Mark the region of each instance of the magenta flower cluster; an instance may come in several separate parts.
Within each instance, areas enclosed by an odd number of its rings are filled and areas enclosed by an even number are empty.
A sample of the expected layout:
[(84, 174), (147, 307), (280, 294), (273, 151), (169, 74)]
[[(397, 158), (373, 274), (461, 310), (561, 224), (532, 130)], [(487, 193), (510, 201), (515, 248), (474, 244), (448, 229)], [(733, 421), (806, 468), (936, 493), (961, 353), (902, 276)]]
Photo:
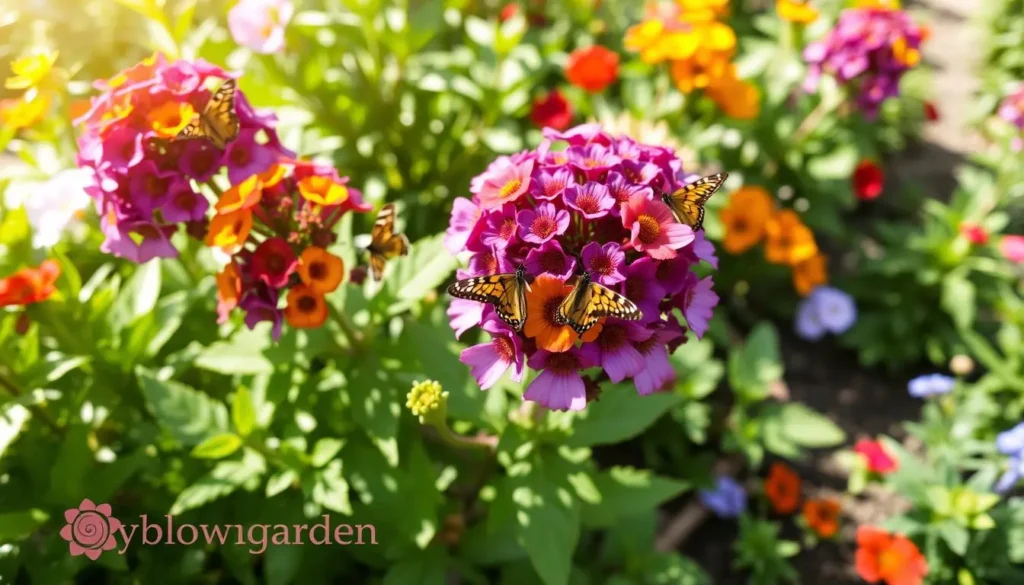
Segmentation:
[(810, 66), (804, 87), (809, 92), (815, 90), (822, 74), (829, 74), (842, 84), (854, 87), (857, 92), (857, 103), (867, 118), (874, 118), (884, 100), (899, 95), (899, 85), (902, 75), (916, 64), (920, 58), (920, 46), (923, 39), (921, 30), (904, 10), (877, 8), (850, 8), (842, 12), (835, 26), (824, 39), (808, 44), (803, 51), (803, 58)]
[[(457, 272), (460, 279), (514, 271), (523, 264), (532, 288), (527, 294), (527, 320), (519, 333), (500, 320), (491, 305), (454, 298), (447, 313), (457, 337), (479, 325), (492, 339), (466, 349), (460, 355), (483, 390), (492, 386), (512, 367), (514, 380), (522, 380), (526, 365), (539, 372), (523, 396), (554, 410), (582, 410), (602, 380), (618, 383), (630, 378), (642, 395), (668, 389), (676, 379), (668, 354), (684, 341), (687, 328), (702, 337), (719, 299), (713, 291), (711, 277), (700, 278), (694, 270), (702, 260), (717, 269), (714, 249), (703, 233), (678, 222), (659, 196), (685, 184), (681, 162), (670, 148), (640, 144), (627, 137), (612, 137), (595, 124), (586, 124), (562, 133), (546, 128), (543, 142), (537, 149), (499, 158), (471, 182), (472, 197), (455, 199), (445, 243), (451, 254), (469, 253), (468, 268)], [(606, 318), (581, 337), (554, 319), (557, 306), (567, 295), (581, 270), (591, 273), (593, 281), (621, 293), (638, 305), (644, 315), (640, 321)]]
[(208, 198), (192, 184), (208, 182), (226, 166), (228, 180), (233, 184), (266, 170), (282, 156), (292, 158), (296, 155), (282, 146), (274, 129), (276, 118), (271, 114), (258, 114), (240, 91), (236, 92), (236, 113), (240, 123), (240, 134), (222, 150), (205, 139), (172, 140), (205, 106), (219, 83), (233, 76), (203, 60), (170, 62), (161, 54), (157, 54), (107, 80), (94, 83), (101, 94), (92, 98), (90, 110), (74, 123), (84, 126), (78, 140), (77, 165), (92, 171), (93, 179), (87, 191), (94, 200), (105, 238), (101, 250), (140, 263), (159, 257), (176, 257), (178, 252), (169, 239), (183, 223), (190, 234), (201, 238), (207, 227)]
[[(1015, 91), (1005, 97), (998, 110), (998, 114), (1000, 118), (1012, 125), (1022, 132), (1024, 132), (1024, 84), (1021, 84)], [(1016, 153), (1024, 149), (1024, 137), (1020, 136), (1012, 137), (1011, 143), (1011, 147)]]

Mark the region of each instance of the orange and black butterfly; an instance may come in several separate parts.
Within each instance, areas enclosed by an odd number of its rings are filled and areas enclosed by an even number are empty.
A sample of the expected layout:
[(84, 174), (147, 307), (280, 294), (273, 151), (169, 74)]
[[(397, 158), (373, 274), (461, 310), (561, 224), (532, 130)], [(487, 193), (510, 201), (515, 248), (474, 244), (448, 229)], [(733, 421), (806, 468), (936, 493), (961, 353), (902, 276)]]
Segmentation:
[(374, 280), (380, 281), (383, 275), (386, 261), (396, 257), (408, 255), (409, 241), (405, 235), (393, 233), (396, 216), (396, 210), (393, 202), (383, 206), (379, 213), (371, 231), (371, 241), (365, 249), (369, 254), (369, 264)]
[(222, 149), (239, 135), (240, 123), (235, 110), (235, 101), (237, 82), (233, 79), (228, 79), (219, 86), (202, 110), (172, 139), (152, 138), (146, 146), (157, 155), (172, 156), (175, 150), (173, 143), (186, 140), (202, 139), (209, 142), (218, 149)]
[(690, 226), (694, 231), (702, 229), (705, 212), (704, 205), (708, 200), (721, 186), (728, 177), (728, 173), (723, 172), (703, 177), (671, 193), (665, 193), (661, 199), (668, 205), (678, 221)]
[(497, 274), (460, 280), (450, 285), (447, 290), (451, 296), (485, 303), (492, 305), (501, 319), (516, 331), (521, 330), (526, 320), (527, 313), (526, 292), (531, 289), (526, 277), (524, 265), (520, 265), (514, 273)]
[(557, 308), (555, 322), (561, 325), (569, 325), (578, 335), (582, 335), (603, 317), (613, 317), (634, 321), (642, 319), (642, 312), (633, 302), (624, 296), (598, 283), (593, 282), (590, 272), (582, 271), (573, 289)]

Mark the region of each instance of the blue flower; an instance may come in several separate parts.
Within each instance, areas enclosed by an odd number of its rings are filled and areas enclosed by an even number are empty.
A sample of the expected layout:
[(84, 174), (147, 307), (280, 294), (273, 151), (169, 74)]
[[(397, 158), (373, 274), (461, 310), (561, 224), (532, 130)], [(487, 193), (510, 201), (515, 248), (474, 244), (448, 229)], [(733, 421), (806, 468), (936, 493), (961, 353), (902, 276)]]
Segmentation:
[(720, 517), (729, 518), (738, 516), (746, 509), (747, 497), (745, 490), (735, 480), (727, 476), (717, 477), (715, 490), (699, 490), (699, 497), (702, 503)]
[(1004, 454), (1013, 457), (1019, 457), (1024, 455), (1024, 422), (1023, 422), (1010, 429), (998, 434), (995, 443), (998, 450)]
[(955, 383), (954, 378), (936, 373), (919, 376), (909, 381), (908, 386), (908, 391), (911, 396), (918, 398), (924, 398), (929, 396), (945, 394), (950, 392), (954, 389)]
[(848, 330), (857, 320), (857, 309), (851, 296), (840, 290), (826, 286), (819, 286), (800, 305), (797, 310), (795, 328), (798, 335), (804, 339), (814, 341), (821, 339), (826, 333), (841, 334)]
[(1024, 456), (1018, 455), (1010, 458), (1009, 467), (1000, 478), (994, 487), (994, 491), (1000, 494), (1004, 494), (1012, 489), (1024, 474)]

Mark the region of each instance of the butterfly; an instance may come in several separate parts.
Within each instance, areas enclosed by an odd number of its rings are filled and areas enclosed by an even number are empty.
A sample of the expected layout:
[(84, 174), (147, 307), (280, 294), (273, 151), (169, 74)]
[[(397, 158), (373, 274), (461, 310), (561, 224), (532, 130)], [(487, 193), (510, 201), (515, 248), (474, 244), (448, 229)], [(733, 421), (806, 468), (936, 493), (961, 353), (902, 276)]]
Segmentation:
[(392, 202), (383, 206), (379, 212), (371, 232), (371, 241), (365, 249), (369, 254), (369, 265), (375, 281), (381, 281), (386, 261), (395, 257), (408, 255), (409, 242), (405, 234), (394, 234), (394, 225), (396, 217), (396, 209)]
[(603, 317), (614, 317), (634, 321), (642, 319), (642, 312), (633, 302), (621, 294), (617, 293), (598, 283), (593, 282), (590, 272), (582, 271), (573, 289), (557, 309), (554, 321), (560, 325), (569, 325), (578, 335), (582, 335)]
[(447, 289), (449, 294), (454, 297), (487, 303), (492, 305), (501, 319), (516, 331), (520, 331), (526, 320), (526, 292), (532, 290), (525, 275), (525, 266), (519, 265), (515, 273), (507, 273), (464, 279), (451, 284)]
[(179, 132), (174, 141), (194, 139), (206, 139), (219, 149), (223, 149), (226, 145), (237, 137), (240, 129), (240, 123), (235, 111), (235, 97), (238, 83), (233, 79), (228, 79), (221, 84), (208, 101), (202, 112), (192, 119), (188, 125)]
[(703, 177), (686, 185), (670, 194), (668, 193), (663, 194), (662, 199), (670, 208), (678, 221), (688, 225), (694, 230), (702, 229), (705, 212), (704, 206), (707, 201), (721, 186), (728, 177), (728, 173), (723, 172)]

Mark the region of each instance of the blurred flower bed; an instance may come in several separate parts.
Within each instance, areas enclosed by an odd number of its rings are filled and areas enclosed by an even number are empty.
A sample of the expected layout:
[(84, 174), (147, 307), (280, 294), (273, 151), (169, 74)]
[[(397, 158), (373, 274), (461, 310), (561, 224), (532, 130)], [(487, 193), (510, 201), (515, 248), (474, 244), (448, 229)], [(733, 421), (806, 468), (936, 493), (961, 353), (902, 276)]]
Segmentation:
[[(943, 116), (923, 51), (938, 39), (927, 14), (892, 0), (544, 0), (95, 1), (55, 1), (32, 2), (0, 14), (0, 414), (0, 581), (35, 583), (468, 583), (565, 584), (807, 582), (828, 577), (800, 572), (839, 547), (849, 576), (886, 585), (1014, 583), (1024, 579), (1024, 339), (1024, 8), (1020, 0), (990, 2), (975, 23), (986, 37), (972, 129), (985, 145), (956, 169), (952, 195), (899, 177), (899, 162)], [(124, 523), (143, 515), (196, 524), (373, 524), (377, 546), (329, 547), (274, 541), (260, 555), (235, 545), (129, 546), (124, 554), (103, 551), (106, 542), (68, 544), (64, 511), (106, 503)], [(786, 397), (791, 355), (832, 351), (879, 380), (896, 381), (921, 405), (920, 419), (900, 421), (898, 436), (848, 437), (836, 420)], [(801, 474), (814, 450), (835, 449), (848, 483), (842, 498), (822, 495)], [(684, 553), (684, 541), (713, 516), (731, 558), (727, 575)], [(694, 223), (672, 206), (672, 195), (715, 172), (729, 175)], [(880, 491), (906, 504), (880, 522), (856, 523), (844, 507)]]

